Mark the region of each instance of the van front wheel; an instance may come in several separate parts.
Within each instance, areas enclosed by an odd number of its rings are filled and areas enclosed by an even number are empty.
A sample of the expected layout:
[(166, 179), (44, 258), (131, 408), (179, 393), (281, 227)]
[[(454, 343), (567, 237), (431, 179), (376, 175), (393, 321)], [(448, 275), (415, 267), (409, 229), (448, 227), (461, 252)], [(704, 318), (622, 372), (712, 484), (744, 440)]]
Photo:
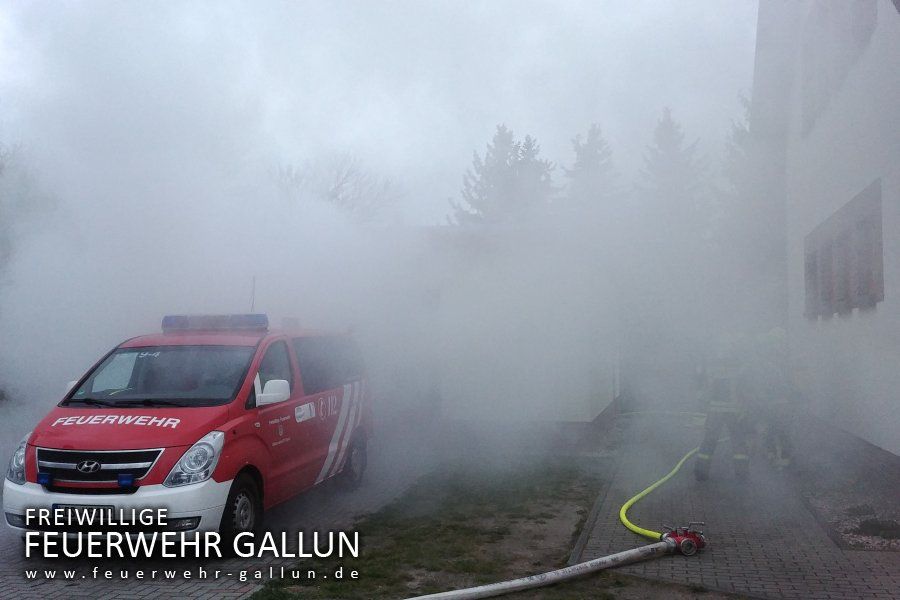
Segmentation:
[(262, 523), (262, 506), (259, 493), (255, 482), (247, 474), (242, 474), (234, 480), (230, 490), (223, 514), (220, 529), (222, 536), (228, 540), (233, 540), (236, 535), (243, 532), (258, 532)]

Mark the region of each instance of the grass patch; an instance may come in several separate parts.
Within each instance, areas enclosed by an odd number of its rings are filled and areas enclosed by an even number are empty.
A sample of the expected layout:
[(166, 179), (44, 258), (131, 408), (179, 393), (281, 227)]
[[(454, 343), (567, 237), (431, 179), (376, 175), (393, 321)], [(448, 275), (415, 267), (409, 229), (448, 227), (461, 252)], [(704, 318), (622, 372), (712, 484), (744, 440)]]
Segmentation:
[[(571, 548), (569, 543), (584, 520), (598, 490), (599, 482), (569, 464), (542, 464), (517, 469), (513, 472), (492, 470), (473, 472), (471, 468), (459, 468), (426, 476), (392, 504), (359, 520), (355, 528), (360, 534), (362, 548), (358, 559), (307, 559), (297, 566), (304, 574), (309, 570), (330, 574), (342, 565), (346, 577), (340, 581), (318, 578), (313, 581), (295, 581), (288, 579), (270, 582), (254, 596), (254, 600), (282, 600), (299, 597), (313, 599), (338, 598), (356, 599), (397, 598), (492, 582), (554, 568), (563, 565)], [(347, 577), (351, 569), (359, 572), (359, 579), (351, 582)]]

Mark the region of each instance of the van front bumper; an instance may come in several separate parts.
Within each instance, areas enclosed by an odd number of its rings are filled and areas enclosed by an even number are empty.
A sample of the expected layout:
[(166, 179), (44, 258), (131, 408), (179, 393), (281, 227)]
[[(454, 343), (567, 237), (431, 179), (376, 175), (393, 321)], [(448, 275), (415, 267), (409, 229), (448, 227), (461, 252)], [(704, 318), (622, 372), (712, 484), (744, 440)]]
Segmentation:
[(4, 519), (10, 527), (23, 531), (39, 527), (17, 525), (24, 522), (27, 508), (45, 508), (52, 509), (54, 505), (112, 506), (115, 511), (127, 511), (151, 508), (167, 508), (167, 521), (171, 523), (178, 519), (200, 519), (192, 531), (218, 531), (232, 481), (218, 482), (211, 479), (201, 483), (171, 488), (160, 484), (139, 487), (133, 494), (74, 494), (50, 492), (37, 483), (28, 482), (19, 485), (4, 479), (3, 498)]

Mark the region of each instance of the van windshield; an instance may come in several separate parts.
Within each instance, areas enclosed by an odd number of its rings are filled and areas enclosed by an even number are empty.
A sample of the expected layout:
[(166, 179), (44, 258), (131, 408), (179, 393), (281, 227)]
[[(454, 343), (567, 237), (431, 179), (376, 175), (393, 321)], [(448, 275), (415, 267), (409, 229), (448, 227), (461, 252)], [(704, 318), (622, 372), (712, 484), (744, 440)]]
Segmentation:
[(163, 346), (117, 349), (92, 371), (86, 381), (61, 404), (66, 405), (80, 404), (108, 406), (207, 406), (228, 403), (234, 398), (249, 367), (255, 348), (242, 346)]

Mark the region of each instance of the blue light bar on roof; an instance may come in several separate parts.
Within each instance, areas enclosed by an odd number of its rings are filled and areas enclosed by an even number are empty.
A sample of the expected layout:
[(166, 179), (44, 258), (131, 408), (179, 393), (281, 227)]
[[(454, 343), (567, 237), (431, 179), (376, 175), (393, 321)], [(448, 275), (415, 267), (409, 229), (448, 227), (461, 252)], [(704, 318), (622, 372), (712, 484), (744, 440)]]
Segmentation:
[(165, 315), (162, 320), (162, 332), (185, 331), (267, 331), (269, 326), (267, 314), (232, 314), (230, 315)]

